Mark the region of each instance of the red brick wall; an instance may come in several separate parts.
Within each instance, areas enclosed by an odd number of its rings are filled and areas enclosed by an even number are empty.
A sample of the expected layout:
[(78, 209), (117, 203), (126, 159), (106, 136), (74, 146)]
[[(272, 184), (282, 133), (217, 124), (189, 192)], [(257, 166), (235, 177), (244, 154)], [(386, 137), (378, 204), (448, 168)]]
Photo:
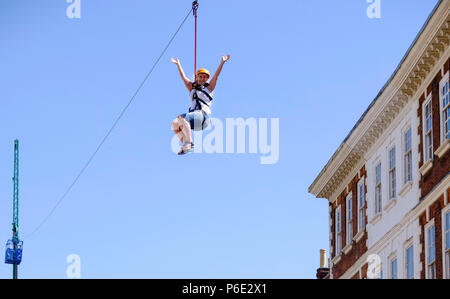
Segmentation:
[[(444, 195), (442, 194), (439, 198), (430, 205), (429, 210), (429, 215), (430, 221), (434, 218), (435, 234), (435, 239), (436, 261), (436, 278), (441, 279), (443, 278), (443, 270), (442, 265), (443, 261), (442, 248), (442, 225), (441, 221), (442, 217), (442, 209), (444, 206)], [(427, 264), (426, 255), (427, 245), (427, 241), (425, 238), (425, 225), (427, 224), (426, 219), (426, 211), (419, 216), (419, 222), (421, 227), (420, 242), (422, 250), (420, 255), (420, 259), (422, 266), (420, 277), (424, 280), (426, 278)]]
[[(419, 185), (421, 192), (421, 198), (423, 198), (440, 182), (442, 178), (446, 176), (450, 168), (450, 151), (440, 158), (434, 155), (432, 167), (425, 175), (420, 177)], [(440, 145), (440, 131), (441, 127), (440, 120), (440, 116), (439, 83), (442, 78), (440, 70), (435, 76), (432, 82), (427, 88), (427, 96), (431, 91), (432, 95), (432, 107), (433, 129), (433, 149), (435, 152)], [(418, 130), (420, 138), (418, 152), (419, 150), (419, 168), (424, 164), (423, 153), (423, 124), (422, 105), (425, 100), (423, 95), (419, 100), (418, 116), (419, 118), (419, 126)], [(450, 69), (450, 58), (445, 64), (445, 69)]]
[(361, 271), (361, 278), (363, 279), (367, 279), (367, 276), (368, 264), (366, 263), (362, 266)]
[(422, 265), (422, 267), (420, 277), (421, 279), (425, 279), (425, 274), (424, 270), (425, 266), (425, 240), (424, 227), (426, 223), (426, 215), (424, 211), (419, 217), (419, 221), (421, 230), (419, 238), (421, 248), (421, 252), (419, 258)]
[(332, 249), (330, 255), (331, 253), (331, 258), (334, 258), (336, 255), (336, 245), (335, 247), (336, 242), (335, 238), (336, 230), (336, 224), (335, 226), (336, 221), (335, 216), (336, 206), (337, 208), (336, 203), (331, 204), (330, 202), (330, 206), (332, 207), (330, 214), (331, 224), (331, 232), (332, 234), (331, 239)]
[(418, 130), (420, 141), (418, 146), (419, 160), (419, 169), (424, 164), (423, 147), (423, 121), (424, 123), (423, 114), (423, 104), (425, 100), (425, 96), (423, 94), (419, 99), (419, 105), (418, 109), (417, 114), (419, 118), (419, 123)]
[(447, 190), (447, 198), (449, 202), (450, 200), (450, 188), (448, 189)]
[[(332, 258), (336, 257), (335, 244), (335, 237), (336, 233), (335, 222), (335, 213), (336, 209), (339, 205), (341, 206), (342, 240), (342, 247), (346, 247), (347, 225), (347, 216), (346, 197), (351, 191), (352, 195), (353, 233), (352, 238), (356, 235), (358, 226), (358, 204), (357, 189), (358, 183), (362, 176), (366, 178), (366, 171), (364, 166), (350, 182), (348, 186), (348, 192), (347, 188), (339, 195), (331, 211), (332, 227), (332, 234), (333, 232), (332, 241), (333, 247)], [(341, 253), (341, 259), (337, 264), (332, 267), (333, 278), (338, 278), (344, 274), (349, 268), (355, 264), (358, 260), (367, 250), (366, 242), (367, 240), (367, 233), (365, 233), (358, 242), (352, 241), (352, 247), (347, 254)], [(367, 200), (364, 207), (367, 211)], [(366, 213), (366, 224), (367, 222), (367, 212)], [(367, 186), (365, 192), (367, 195)]]
[(448, 71), (450, 70), (450, 57), (444, 65), (444, 74)]

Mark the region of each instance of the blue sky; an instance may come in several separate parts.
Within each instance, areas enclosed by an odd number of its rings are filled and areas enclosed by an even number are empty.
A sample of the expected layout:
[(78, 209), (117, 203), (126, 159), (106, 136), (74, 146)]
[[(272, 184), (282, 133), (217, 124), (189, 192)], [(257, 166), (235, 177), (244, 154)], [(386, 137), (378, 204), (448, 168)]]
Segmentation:
[[(381, 19), (368, 19), (366, 0), (336, 1), (213, 1), (202, 0), (199, 9), (198, 65), (215, 71), (222, 54), (231, 53), (231, 60), (225, 65), (215, 93), (213, 116), (217, 118), (280, 118), (280, 151), (278, 164), (260, 165), (261, 154), (195, 154), (179, 157), (172, 152), (170, 123), (175, 116), (186, 111), (189, 105), (188, 95), (169, 57), (178, 57), (188, 76), (193, 73), (193, 16), (188, 20), (144, 87), (85, 173), (48, 221), (34, 234), (24, 239), (24, 254), (18, 275), (23, 278), (66, 278), (67, 258), (72, 253), (80, 256), (82, 278), (314, 278), (319, 264), (319, 248), (328, 249), (328, 203), (307, 193), (308, 187), (391, 75), (437, 2), (418, 0), (381, 0)], [(66, 17), (66, 0), (2, 0), (0, 7), (0, 243), (11, 237), (12, 199), (13, 140), (20, 139), (20, 232), (22, 237), (33, 231), (51, 210), (86, 162), (132, 95), (190, 8), (192, 1), (118, 0), (81, 0), (81, 20)], [(11, 277), (11, 266), (0, 263), (0, 278)]]

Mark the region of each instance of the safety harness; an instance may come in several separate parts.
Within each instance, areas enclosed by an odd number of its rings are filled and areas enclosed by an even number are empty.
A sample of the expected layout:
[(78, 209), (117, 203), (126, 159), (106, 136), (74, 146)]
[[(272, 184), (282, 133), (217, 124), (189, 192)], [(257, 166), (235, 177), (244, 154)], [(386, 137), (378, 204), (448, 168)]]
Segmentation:
[(209, 85), (208, 83), (204, 83), (206, 84), (200, 86), (194, 83), (192, 84), (191, 101), (195, 101), (195, 106), (190, 105), (192, 106), (189, 108), (189, 112), (197, 111), (198, 110), (202, 110), (202, 106), (201, 103), (208, 107), (209, 109), (210, 105), (210, 104), (213, 99), (211, 95), (205, 90)]
[[(189, 107), (189, 112), (192, 112), (200, 110), (203, 115), (202, 130), (206, 119), (206, 113), (203, 108), (202, 104), (208, 108), (208, 111), (210, 106), (213, 99), (206, 89), (209, 85), (208, 83), (203, 84), (205, 85), (200, 85), (193, 83), (192, 84), (191, 99), (192, 103), (190, 109)], [(195, 107), (194, 105), (195, 102)]]

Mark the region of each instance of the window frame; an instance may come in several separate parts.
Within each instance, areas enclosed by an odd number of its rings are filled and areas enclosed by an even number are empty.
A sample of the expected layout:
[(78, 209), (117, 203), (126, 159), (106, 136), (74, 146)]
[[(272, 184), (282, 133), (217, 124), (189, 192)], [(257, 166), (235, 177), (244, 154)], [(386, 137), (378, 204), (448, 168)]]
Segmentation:
[[(397, 187), (396, 162), (396, 145), (392, 145), (388, 151), (388, 170), (389, 190), (389, 200), (395, 199), (397, 195)], [(393, 166), (392, 163), (392, 157), (393, 159)], [(392, 154), (392, 150), (393, 152), (393, 157)]]
[[(353, 195), (350, 191), (346, 198), (346, 244), (350, 244), (352, 241), (354, 236), (353, 227)], [(351, 230), (351, 234), (349, 233)]]
[[(412, 152), (413, 146), (412, 142), (413, 138), (412, 139), (413, 134), (411, 125), (409, 126), (404, 130), (402, 134), (403, 152), (403, 170), (404, 168), (403, 175), (403, 181), (404, 185), (408, 184), (408, 183), (413, 181), (413, 165)], [(409, 148), (407, 147), (408, 143), (407, 137), (409, 131), (409, 143), (410, 147)]]
[(381, 161), (380, 161), (376, 163), (375, 170), (375, 180), (374, 205), (374, 216), (378, 215), (382, 213), (382, 165)]
[[(412, 241), (411, 241), (406, 244), (404, 252), (405, 254), (405, 261), (404, 265), (405, 273), (405, 278), (408, 279), (413, 279), (415, 278), (414, 271), (415, 271), (414, 266), (414, 245)], [(409, 259), (408, 250), (411, 249), (412, 251), (412, 259), (410, 263), (408, 263), (408, 257)], [(412, 277), (409, 277), (409, 265), (412, 265)]]
[[(442, 210), (442, 239), (443, 265), (444, 269), (443, 274), (445, 279), (450, 279), (450, 205), (446, 205), (448, 206)], [(448, 218), (448, 223), (447, 220), (447, 216)], [(448, 248), (447, 246), (448, 243)]]
[[(394, 257), (390, 258), (389, 265), (390, 279), (398, 279), (398, 260), (397, 256), (392, 256)], [(393, 264), (395, 260), (395, 278), (394, 275), (394, 269)]]
[(336, 239), (335, 243), (336, 249), (336, 253), (335, 255), (337, 256), (341, 254), (343, 248), (342, 245), (342, 215), (341, 206), (338, 206), (335, 212), (336, 213), (335, 217), (336, 235)]
[[(433, 139), (433, 118), (432, 95), (430, 94), (427, 98), (422, 105), (422, 116), (423, 122), (422, 121), (423, 142), (423, 162), (425, 163), (434, 158)], [(429, 130), (428, 131), (426, 130), (428, 122), (427, 121), (427, 106), (431, 107), (430, 108), (430, 117), (431, 125)], [(427, 136), (430, 136), (430, 144), (426, 144), (428, 143), (427, 138)]]
[[(425, 234), (425, 254), (426, 274), (426, 278), (431, 279), (435, 279), (436, 277), (436, 239), (435, 235), (436, 229), (434, 221), (434, 219), (431, 220), (426, 224), (424, 228)], [(430, 251), (432, 248), (434, 251), (432, 257), (433, 255), (433, 261), (430, 261), (431, 256)], [(430, 238), (432, 238), (432, 242), (430, 245)], [(430, 234), (430, 230), (432, 230), (432, 234)]]
[[(357, 216), (358, 220), (358, 233), (364, 230), (365, 230), (366, 226), (366, 194), (366, 190), (365, 177), (362, 177), (359, 181), (357, 185), (357, 192), (358, 208), (358, 212)], [(363, 189), (361, 193), (361, 188)], [(363, 200), (363, 202), (360, 201)]]
[(450, 91), (449, 72), (447, 71), (444, 75), (439, 84), (439, 104), (440, 126), (440, 138), (441, 144), (447, 140), (450, 139), (449, 137), (450, 131), (447, 132), (447, 136), (445, 133), (446, 129), (446, 123), (450, 122), (450, 112), (447, 116), (447, 120), (444, 120), (445, 110), (449, 108), (450, 108), (450, 99), (448, 104), (444, 107), (443, 106), (443, 89), (446, 84), (447, 91), (446, 96), (450, 96)]

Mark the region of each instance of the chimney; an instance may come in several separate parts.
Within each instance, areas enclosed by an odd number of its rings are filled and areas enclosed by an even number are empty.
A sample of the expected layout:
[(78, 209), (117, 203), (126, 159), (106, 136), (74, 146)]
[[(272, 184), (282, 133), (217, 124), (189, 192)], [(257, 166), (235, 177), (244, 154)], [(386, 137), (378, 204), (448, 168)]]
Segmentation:
[(326, 268), (326, 250), (324, 249), (320, 249), (320, 268)]
[(327, 266), (326, 263), (327, 260), (326, 255), (326, 251), (325, 249), (321, 249), (320, 252), (320, 268), (317, 269), (316, 278), (318, 279), (322, 279), (327, 278), (327, 277), (329, 273), (329, 268), (325, 267)]

